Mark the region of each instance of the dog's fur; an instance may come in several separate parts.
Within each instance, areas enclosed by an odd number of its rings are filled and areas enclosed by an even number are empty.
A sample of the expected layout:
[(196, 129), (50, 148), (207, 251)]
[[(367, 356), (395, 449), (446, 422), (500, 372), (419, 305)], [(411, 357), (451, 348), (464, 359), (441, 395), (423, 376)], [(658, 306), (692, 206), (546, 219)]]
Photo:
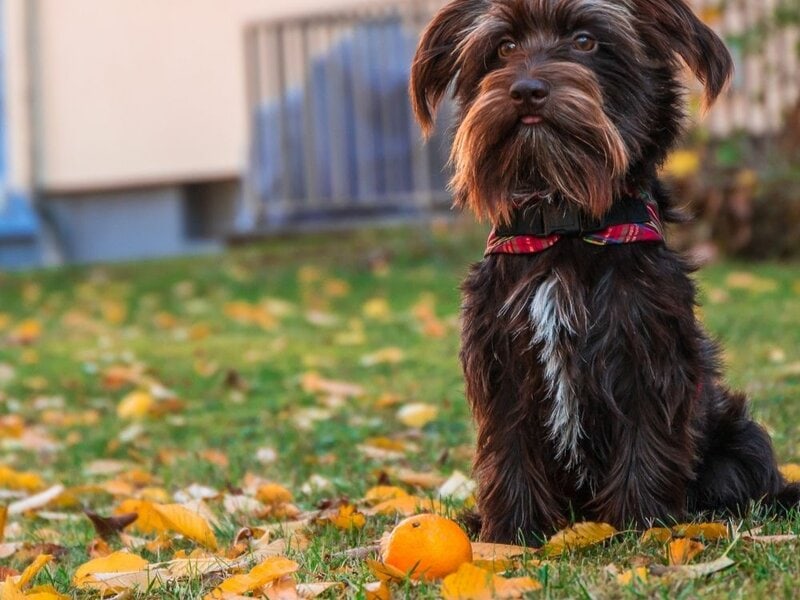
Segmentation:
[[(532, 255), (491, 255), (475, 266), (464, 284), (462, 358), (467, 394), (477, 425), (476, 475), (484, 541), (536, 541), (573, 519), (599, 520), (621, 527), (681, 519), (694, 511), (743, 511), (755, 499), (787, 507), (800, 503), (800, 488), (782, 480), (768, 434), (748, 416), (747, 400), (721, 383), (719, 352), (694, 315), (696, 292), (687, 263), (662, 243), (595, 246), (569, 237), (543, 253)], [(516, 209), (547, 196), (570, 202), (595, 217), (603, 215), (624, 190), (645, 189), (657, 200), (663, 219), (676, 221), (679, 215), (657, 177), (657, 169), (678, 139), (684, 117), (681, 73), (686, 64), (705, 86), (707, 106), (712, 105), (730, 78), (733, 63), (722, 41), (695, 16), (683, 0), (453, 0), (437, 14), (424, 32), (412, 67), (411, 95), (416, 115), (426, 134), (432, 130), (436, 108), (450, 88), (460, 106), (452, 153), (454, 202), (499, 226), (507, 223)], [(524, 77), (547, 81), (551, 91), (545, 106), (535, 111), (544, 121), (533, 127), (520, 122), (532, 110), (511, 100), (510, 87)], [(583, 31), (598, 44), (589, 51), (575, 36)]]

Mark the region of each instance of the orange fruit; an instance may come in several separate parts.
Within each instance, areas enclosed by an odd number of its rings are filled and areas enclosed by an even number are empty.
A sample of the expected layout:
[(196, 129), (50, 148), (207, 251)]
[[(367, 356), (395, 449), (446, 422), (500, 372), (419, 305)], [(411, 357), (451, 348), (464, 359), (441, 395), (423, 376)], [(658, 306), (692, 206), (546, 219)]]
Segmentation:
[(468, 536), (454, 521), (434, 514), (422, 514), (405, 519), (396, 526), (382, 545), (382, 559), (384, 563), (409, 575), (412, 579), (430, 581), (441, 579), (457, 571), (462, 564), (472, 561), (472, 548)]

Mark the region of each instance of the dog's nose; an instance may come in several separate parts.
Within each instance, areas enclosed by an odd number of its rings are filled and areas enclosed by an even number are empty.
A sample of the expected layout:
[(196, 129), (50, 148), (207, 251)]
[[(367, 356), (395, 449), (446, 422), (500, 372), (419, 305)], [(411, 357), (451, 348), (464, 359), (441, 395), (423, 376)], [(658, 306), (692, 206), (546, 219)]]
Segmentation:
[(522, 79), (515, 82), (511, 87), (509, 92), (511, 98), (515, 104), (522, 105), (526, 104), (534, 108), (542, 108), (546, 103), (550, 93), (550, 84), (544, 80), (538, 79)]

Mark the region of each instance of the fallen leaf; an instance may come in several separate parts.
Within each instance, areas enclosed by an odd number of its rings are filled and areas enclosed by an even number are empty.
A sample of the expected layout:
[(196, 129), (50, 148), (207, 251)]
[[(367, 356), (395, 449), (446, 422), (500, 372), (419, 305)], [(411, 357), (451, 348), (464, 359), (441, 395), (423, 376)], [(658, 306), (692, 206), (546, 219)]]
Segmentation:
[(440, 498), (464, 502), (471, 497), (477, 488), (476, 482), (468, 477), (460, 471), (455, 471), (447, 481), (439, 487), (438, 494)]
[(26, 587), (38, 574), (43, 568), (53, 560), (53, 555), (43, 554), (36, 557), (32, 564), (27, 567), (22, 573), (17, 580), (16, 583), (20, 589)]
[(412, 496), (406, 496), (388, 500), (381, 503), (364, 512), (368, 515), (395, 515), (410, 516), (424, 512), (428, 512), (440, 514), (444, 511), (440, 502), (434, 500)]
[(666, 567), (655, 565), (651, 566), (651, 572), (657, 575), (675, 575), (679, 577), (692, 578), (703, 577), (727, 569), (736, 563), (726, 556), (724, 556), (713, 561), (691, 565), (672, 566)]
[(786, 480), (791, 483), (800, 483), (800, 464), (788, 464), (780, 467), (781, 473)]
[(530, 577), (507, 579), (475, 566), (469, 563), (465, 563), (455, 572), (444, 579), (441, 590), (441, 597), (445, 600), (482, 600), (523, 598), (524, 595), (542, 588), (539, 582)]
[(432, 405), (421, 403), (412, 403), (404, 406), (397, 412), (396, 417), (404, 426), (420, 429), (437, 418), (438, 414), (438, 408)]
[(432, 472), (418, 472), (403, 468), (389, 469), (389, 475), (404, 484), (424, 489), (432, 489), (440, 487), (446, 480), (440, 475)]
[(89, 510), (85, 510), (84, 512), (91, 522), (100, 538), (104, 540), (108, 540), (116, 538), (123, 529), (138, 519), (138, 513), (133, 513), (123, 514), (111, 517), (103, 517)]
[(391, 589), (386, 581), (369, 582), (364, 586), (364, 590), (366, 593), (366, 600), (391, 600)]
[(65, 490), (64, 485), (56, 485), (38, 494), (13, 503), (8, 506), (8, 515), (15, 515), (22, 514), (26, 512), (33, 511), (43, 508), (61, 495)]
[(366, 562), (368, 568), (381, 582), (401, 582), (409, 578), (407, 573), (393, 566), (369, 558)]
[(476, 542), (472, 542), (472, 548), (473, 560), (488, 560), (514, 558), (529, 554), (537, 553), (536, 549), (522, 546), (497, 544)]
[(88, 561), (79, 567), (76, 571), (73, 577), (73, 584), (79, 588), (88, 587), (98, 581), (94, 577), (99, 574), (116, 573), (124, 573), (141, 571), (149, 566), (148, 561), (141, 557), (127, 552), (116, 552), (108, 556)]
[(401, 488), (393, 486), (376, 486), (367, 491), (364, 497), (364, 502), (371, 505), (378, 504), (385, 501), (409, 496), (408, 492), (407, 492)]
[(610, 525), (602, 523), (585, 522), (577, 524), (553, 535), (541, 549), (542, 553), (547, 555), (560, 554), (566, 551), (592, 546), (604, 542), (617, 534), (617, 530)]
[(213, 550), (217, 548), (217, 541), (207, 519), (183, 505), (175, 504), (159, 504), (141, 500), (127, 500), (117, 509), (116, 514), (126, 514), (135, 513), (139, 516), (134, 525), (138, 529), (146, 533), (155, 532), (173, 531)]
[(254, 590), (295, 572), (299, 569), (299, 565), (295, 562), (283, 557), (272, 557), (265, 560), (246, 574), (235, 575), (225, 580), (210, 593), (205, 596), (206, 600), (211, 600), (224, 597), (225, 593), (243, 594)]
[(124, 397), (117, 406), (117, 416), (121, 419), (140, 419), (146, 417), (154, 409), (155, 403), (155, 398), (149, 392), (143, 391), (135, 391)]
[(702, 543), (687, 538), (680, 538), (670, 542), (667, 550), (669, 565), (685, 565), (689, 563), (706, 548)]
[(360, 362), (363, 366), (370, 367), (389, 364), (397, 364), (403, 361), (405, 357), (405, 354), (402, 349), (395, 347), (387, 347), (371, 354), (366, 355), (361, 358)]
[(712, 541), (722, 539), (727, 539), (729, 536), (727, 525), (719, 523), (702, 523), (698, 524), (685, 524), (677, 525), (672, 528), (674, 535), (681, 537), (704, 539), (708, 541)]
[(779, 544), (797, 541), (800, 540), (800, 535), (792, 534), (787, 534), (783, 535), (769, 535), (765, 536), (755, 535), (747, 535), (742, 538), (746, 540), (755, 543), (770, 544)]
[(6, 505), (0, 505), (0, 544), (4, 541), (6, 522), (7, 524), (8, 508)]
[(643, 533), (640, 539), (641, 543), (645, 543), (652, 540), (663, 544), (673, 538), (673, 533), (671, 529), (660, 527), (658, 528), (650, 528)]
[(321, 583), (299, 584), (296, 587), (297, 593), (300, 598), (307, 599), (313, 599), (325, 593), (330, 590), (343, 588), (344, 584), (340, 582), (319, 582)]
[(45, 488), (45, 483), (38, 474), (27, 472), (18, 472), (6, 466), (0, 465), (0, 488), (30, 492), (35, 492)]
[(771, 279), (763, 278), (748, 272), (733, 272), (727, 277), (726, 282), (727, 286), (732, 289), (738, 289), (752, 292), (758, 294), (768, 293), (777, 290), (778, 286), (777, 281)]
[(647, 567), (635, 567), (617, 575), (617, 583), (620, 585), (630, 585), (638, 581), (647, 582), (649, 572)]
[(351, 505), (340, 506), (337, 514), (329, 518), (328, 521), (336, 527), (343, 530), (359, 529), (363, 528), (366, 523), (365, 516), (357, 511), (355, 507)]

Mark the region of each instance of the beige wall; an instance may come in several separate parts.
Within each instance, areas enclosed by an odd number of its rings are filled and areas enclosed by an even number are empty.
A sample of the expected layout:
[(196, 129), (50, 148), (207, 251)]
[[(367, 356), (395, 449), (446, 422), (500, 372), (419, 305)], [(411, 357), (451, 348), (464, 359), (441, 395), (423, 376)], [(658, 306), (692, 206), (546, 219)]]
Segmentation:
[[(353, 4), (354, 0), (39, 0), (41, 121), (43, 145), (41, 166), (43, 187), (50, 190), (74, 190), (232, 176), (241, 172), (247, 153), (246, 105), (243, 57), (243, 24), (252, 20), (299, 14)], [(31, 0), (10, 0), (14, 4)]]

